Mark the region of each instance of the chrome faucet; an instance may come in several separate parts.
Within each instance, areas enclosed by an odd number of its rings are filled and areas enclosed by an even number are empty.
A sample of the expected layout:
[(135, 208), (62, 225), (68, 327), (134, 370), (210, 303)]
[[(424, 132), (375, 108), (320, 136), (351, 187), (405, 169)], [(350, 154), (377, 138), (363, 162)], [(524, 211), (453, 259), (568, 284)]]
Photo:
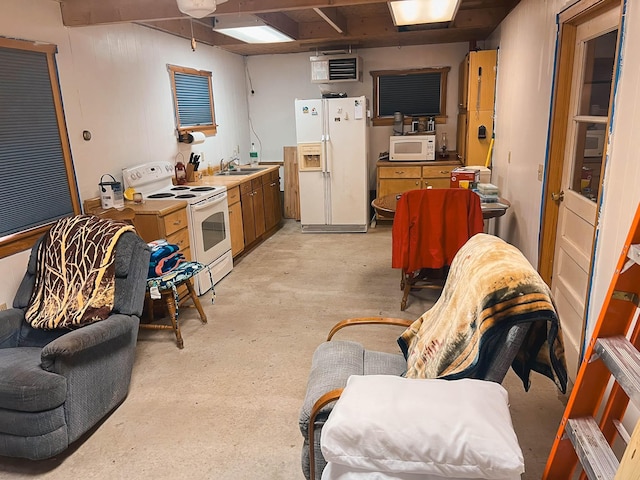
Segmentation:
[(224, 162), (224, 158), (220, 160), (220, 171), (221, 173), (225, 172), (230, 170), (229, 169), (230, 165), (240, 166), (240, 162), (238, 158), (234, 156), (228, 162)]

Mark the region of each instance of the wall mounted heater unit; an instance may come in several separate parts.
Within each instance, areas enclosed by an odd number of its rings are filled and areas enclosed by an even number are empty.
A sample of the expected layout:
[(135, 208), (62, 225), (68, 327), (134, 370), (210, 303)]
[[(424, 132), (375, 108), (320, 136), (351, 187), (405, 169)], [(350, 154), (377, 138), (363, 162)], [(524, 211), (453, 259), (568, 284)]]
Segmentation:
[(362, 60), (359, 56), (350, 54), (344, 54), (342, 55), (328, 55), (314, 56), (310, 57), (311, 65), (311, 83), (332, 83), (354, 81), (362, 81)]

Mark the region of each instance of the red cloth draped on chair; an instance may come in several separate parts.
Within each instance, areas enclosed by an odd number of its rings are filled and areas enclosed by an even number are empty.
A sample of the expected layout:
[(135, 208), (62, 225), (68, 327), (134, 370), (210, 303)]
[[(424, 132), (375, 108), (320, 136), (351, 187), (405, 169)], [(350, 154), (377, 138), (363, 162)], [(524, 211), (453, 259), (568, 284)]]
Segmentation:
[(474, 235), (483, 231), (483, 216), (478, 195), (467, 189), (422, 189), (408, 191), (401, 196), (397, 203), (392, 232), (392, 268), (402, 268), (402, 287), (405, 293), (401, 306), (402, 311), (406, 305), (406, 298), (421, 269), (438, 269), (449, 266), (458, 250)]

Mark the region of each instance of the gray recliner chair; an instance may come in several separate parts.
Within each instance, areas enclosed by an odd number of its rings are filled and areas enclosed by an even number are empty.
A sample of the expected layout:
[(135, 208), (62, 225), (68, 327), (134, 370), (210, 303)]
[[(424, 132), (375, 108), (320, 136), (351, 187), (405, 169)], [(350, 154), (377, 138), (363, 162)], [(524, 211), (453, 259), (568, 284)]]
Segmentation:
[[(534, 269), (519, 251), (496, 237), (478, 233), (460, 249), (453, 260), (444, 288), (436, 304), (415, 322), (404, 319), (369, 317), (345, 320), (334, 326), (325, 342), (319, 345), (313, 355), (306, 393), (299, 417), (299, 427), (303, 436), (302, 469), (307, 480), (320, 480), (326, 463), (321, 450), (321, 431), (343, 389), (351, 375), (406, 375), (412, 378), (440, 378), (448, 380), (470, 378), (501, 383), (511, 366), (528, 390), (530, 371), (536, 371), (552, 379), (564, 393), (566, 386), (566, 368), (559, 322), (547, 287)], [(390, 324), (407, 328), (398, 341), (403, 355), (369, 350), (359, 343), (346, 340), (331, 340), (343, 327), (367, 324)], [(413, 374), (421, 361), (426, 367), (423, 374)], [(406, 343), (413, 336), (418, 343)]]
[(27, 269), (14, 300), (12, 309), (0, 311), (0, 455), (33, 459), (45, 459), (60, 453), (124, 400), (128, 392), (135, 353), (139, 321), (144, 302), (150, 252), (145, 242), (135, 232), (124, 232), (115, 245), (115, 293), (113, 310), (109, 318), (75, 329), (34, 329), (25, 320), (25, 313), (34, 287), (40, 240), (32, 249)]

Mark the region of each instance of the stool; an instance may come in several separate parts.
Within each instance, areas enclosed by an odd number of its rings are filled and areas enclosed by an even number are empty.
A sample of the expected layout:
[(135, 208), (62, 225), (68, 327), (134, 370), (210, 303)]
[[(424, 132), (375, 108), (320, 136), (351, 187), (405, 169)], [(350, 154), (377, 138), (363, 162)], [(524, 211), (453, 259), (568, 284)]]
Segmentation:
[[(204, 266), (195, 262), (184, 262), (180, 267), (179, 272), (171, 272), (163, 277), (151, 278), (147, 280), (147, 287), (146, 302), (149, 321), (152, 322), (154, 317), (154, 300), (161, 300), (167, 308), (171, 325), (161, 324), (141, 323), (139, 328), (159, 330), (169, 329), (174, 331), (178, 348), (182, 349), (184, 345), (180, 329), (178, 318), (178, 314), (179, 306), (190, 298), (198, 312), (202, 323), (207, 324), (207, 318), (192, 283), (192, 277), (201, 270)], [(178, 298), (177, 289), (184, 285), (189, 293), (181, 299)], [(153, 298), (150, 290), (157, 289)], [(159, 292), (160, 297), (156, 298)]]

